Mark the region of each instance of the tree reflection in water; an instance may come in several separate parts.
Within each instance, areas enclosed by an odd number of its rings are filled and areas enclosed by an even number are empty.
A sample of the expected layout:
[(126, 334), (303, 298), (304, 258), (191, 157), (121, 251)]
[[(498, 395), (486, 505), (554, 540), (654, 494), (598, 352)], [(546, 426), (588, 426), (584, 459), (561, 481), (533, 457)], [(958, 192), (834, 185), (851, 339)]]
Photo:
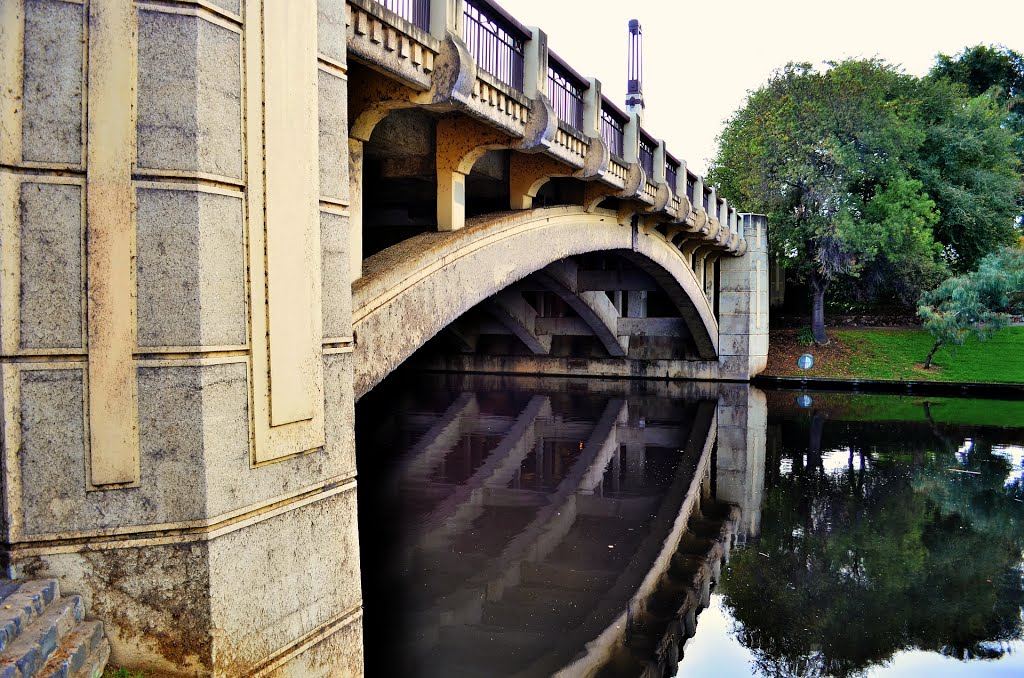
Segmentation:
[[(734, 554), (719, 590), (735, 620), (735, 635), (753, 652), (756, 672), (773, 676), (855, 676), (907, 649), (929, 650), (960, 659), (994, 659), (1007, 651), (1001, 642), (1022, 638), (1022, 566), (1024, 491), (1020, 479), (1007, 483), (1014, 476), (1011, 462), (976, 432), (934, 425), (827, 422), (825, 413), (817, 412), (798, 420), (769, 426), (766, 488), (760, 542)], [(837, 449), (846, 456), (845, 464), (835, 464)]]

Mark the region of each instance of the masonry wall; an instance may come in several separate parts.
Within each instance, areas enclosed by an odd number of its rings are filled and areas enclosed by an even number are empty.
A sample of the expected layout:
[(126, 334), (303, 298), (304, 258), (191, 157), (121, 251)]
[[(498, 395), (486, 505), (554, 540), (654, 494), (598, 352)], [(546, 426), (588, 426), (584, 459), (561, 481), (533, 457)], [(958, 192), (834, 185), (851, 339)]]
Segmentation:
[(764, 215), (742, 214), (743, 232), (749, 249), (742, 257), (724, 257), (720, 258), (719, 317), (719, 332), (720, 378), (747, 380), (763, 371), (767, 365), (768, 343), (768, 319), (769, 307), (767, 219)]
[(83, 593), (89, 610), (106, 623), (115, 664), (184, 675), (336, 675), (338, 666), (361, 672), (361, 603), (355, 507), (345, 5), (338, 0), (219, 0), (137, 4), (128, 0), (8, 0), (0, 8), (0, 322), (3, 443), (3, 525), (9, 575), (58, 576), (65, 591)]

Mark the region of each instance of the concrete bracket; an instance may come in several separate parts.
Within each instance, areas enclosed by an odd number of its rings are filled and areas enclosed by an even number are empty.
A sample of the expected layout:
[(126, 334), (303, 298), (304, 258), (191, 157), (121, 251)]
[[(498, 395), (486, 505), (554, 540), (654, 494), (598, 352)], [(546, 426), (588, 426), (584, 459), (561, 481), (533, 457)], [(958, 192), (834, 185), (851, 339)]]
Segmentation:
[(477, 77), (477, 67), (468, 47), (461, 37), (449, 31), (441, 42), (441, 49), (435, 61), (430, 94), (430, 102), (435, 105), (439, 104), (468, 106), (471, 102), (473, 91)]

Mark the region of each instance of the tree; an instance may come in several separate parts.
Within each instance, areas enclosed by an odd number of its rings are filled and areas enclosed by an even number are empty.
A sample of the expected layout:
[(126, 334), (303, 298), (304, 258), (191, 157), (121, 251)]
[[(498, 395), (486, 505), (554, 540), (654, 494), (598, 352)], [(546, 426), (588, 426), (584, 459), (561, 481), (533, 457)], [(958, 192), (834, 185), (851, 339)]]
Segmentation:
[(812, 294), (812, 329), (816, 343), (825, 344), (824, 297), (834, 281), (855, 278), (872, 263), (886, 262), (893, 275), (911, 279), (912, 287), (941, 279), (941, 251), (931, 233), (940, 216), (922, 181), (908, 169), (915, 167), (918, 151), (928, 136), (919, 119), (920, 81), (878, 60), (851, 60), (833, 64), (822, 74), (808, 64), (790, 64), (774, 74), (765, 87), (750, 93), (746, 103), (727, 123), (709, 176), (727, 196), (755, 211), (767, 213), (773, 230), (772, 251), (799, 278), (808, 281)]
[(945, 77), (916, 78), (876, 59), (835, 62), (822, 74), (808, 64), (790, 64), (774, 74), (765, 86), (750, 93), (743, 107), (726, 123), (709, 177), (723, 193), (752, 210), (766, 213), (772, 226), (772, 254), (790, 270), (791, 277), (808, 282), (811, 292), (811, 325), (816, 343), (827, 343), (824, 316), (825, 294), (837, 281), (866, 298), (898, 298), (908, 304), (942, 280), (949, 270), (971, 270), (985, 254), (1020, 237), (1013, 224), (1023, 190), (1013, 146), (1015, 136), (1005, 127), (1005, 109), (990, 89), (971, 99), (965, 86)]
[[(921, 177), (929, 194), (935, 198), (942, 217), (936, 229), (936, 238), (946, 246), (948, 260), (957, 273), (973, 270), (985, 255), (1014, 241), (1019, 235), (1013, 224), (1024, 211), (1024, 192), (1021, 173), (1024, 168), (1024, 56), (1005, 48), (977, 46), (966, 49), (955, 58), (940, 54), (929, 78), (923, 82), (927, 95), (923, 101), (923, 111), (928, 127), (929, 137), (922, 149)], [(974, 97), (965, 103), (964, 96)]]
[(982, 341), (1006, 326), (1011, 314), (1024, 312), (1024, 250), (1017, 248), (1006, 248), (983, 259), (977, 271), (949, 278), (935, 289), (922, 295), (918, 311), (925, 327), (936, 340), (924, 363), (924, 368), (929, 369), (936, 351), (943, 345), (959, 346), (972, 336)]

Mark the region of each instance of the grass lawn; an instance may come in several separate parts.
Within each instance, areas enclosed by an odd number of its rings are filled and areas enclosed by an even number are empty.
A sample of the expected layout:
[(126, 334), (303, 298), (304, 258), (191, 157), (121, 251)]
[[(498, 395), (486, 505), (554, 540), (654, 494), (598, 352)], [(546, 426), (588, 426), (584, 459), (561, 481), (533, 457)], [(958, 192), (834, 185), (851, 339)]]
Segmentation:
[[(770, 361), (767, 373), (782, 376), (824, 377), (957, 382), (1024, 383), (1024, 327), (1011, 327), (1000, 331), (985, 343), (972, 340), (957, 348), (943, 347), (937, 352), (930, 370), (924, 370), (921, 366), (933, 343), (931, 335), (923, 330), (901, 329), (874, 329), (834, 330), (830, 332), (833, 347), (794, 346), (795, 334), (778, 333), (778, 357)], [(815, 367), (805, 371), (796, 367), (792, 355), (798, 351), (815, 355)], [(772, 334), (771, 343), (776, 342), (776, 335)]]

